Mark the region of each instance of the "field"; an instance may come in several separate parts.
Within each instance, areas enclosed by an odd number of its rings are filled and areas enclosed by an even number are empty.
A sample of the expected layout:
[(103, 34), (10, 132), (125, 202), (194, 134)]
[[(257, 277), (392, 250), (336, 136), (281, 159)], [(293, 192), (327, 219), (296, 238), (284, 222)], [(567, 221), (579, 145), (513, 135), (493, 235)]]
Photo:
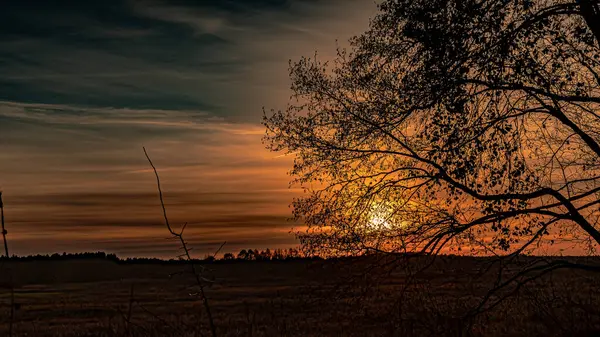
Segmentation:
[[(343, 261), (267, 261), (215, 263), (205, 265), (216, 282), (206, 289), (219, 336), (507, 336), (538, 335), (551, 336), (596, 335), (600, 330), (600, 296), (597, 291), (600, 278), (595, 274), (571, 270), (553, 273), (524, 287), (498, 306), (467, 321), (464, 314), (481, 300), (494, 280), (494, 272), (477, 276), (485, 263), (478, 259), (442, 257), (431, 266), (413, 277), (406, 271), (425, 262), (417, 260), (391, 269), (390, 264), (380, 263), (378, 268), (369, 268), (376, 263), (367, 259)], [(205, 313), (198, 298), (191, 275), (184, 273), (187, 265), (147, 264), (126, 264), (98, 259), (55, 261), (2, 262), (2, 280), (6, 286), (8, 272), (13, 275), (15, 302), (13, 336), (206, 336), (210, 334)], [(8, 336), (10, 309), (10, 292), (5, 286), (0, 294), (0, 336)]]

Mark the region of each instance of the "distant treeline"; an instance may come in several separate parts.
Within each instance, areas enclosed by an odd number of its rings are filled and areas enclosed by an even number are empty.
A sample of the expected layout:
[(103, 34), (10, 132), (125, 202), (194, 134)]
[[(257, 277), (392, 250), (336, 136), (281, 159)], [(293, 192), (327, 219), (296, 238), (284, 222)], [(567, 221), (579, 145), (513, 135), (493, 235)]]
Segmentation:
[[(322, 257), (315, 255), (307, 255), (297, 249), (291, 248), (289, 249), (262, 250), (252, 249), (242, 249), (237, 254), (231, 253), (226, 253), (222, 256), (218, 258), (212, 255), (208, 255), (201, 259), (193, 259), (192, 262), (197, 263), (229, 263), (263, 261), (299, 261), (322, 260)], [(188, 263), (188, 260), (180, 259), (166, 259), (140, 257), (132, 258), (119, 258), (116, 254), (101, 252), (68, 253), (64, 252), (61, 254), (57, 253), (41, 255), (43, 254), (23, 256), (18, 256), (14, 255), (10, 257), (10, 261), (51, 261), (74, 260), (104, 260), (111, 261), (122, 264), (138, 264), (142, 263), (153, 264), (179, 264)], [(562, 259), (574, 262), (588, 263), (591, 262), (598, 263), (599, 256), (546, 256), (545, 259)], [(439, 258), (444, 259), (481, 260), (496, 259), (492, 256), (471, 256), (448, 254), (450, 255), (440, 255)], [(332, 259), (336, 260), (359, 259), (373, 255), (367, 253), (360, 256), (337, 256)], [(422, 257), (427, 258), (426, 255), (415, 253), (399, 253), (390, 255), (409, 257)], [(536, 259), (541, 256), (520, 255), (520, 259)], [(6, 256), (1, 256), (0, 261), (6, 260)]]
[[(226, 253), (221, 257), (218, 258), (212, 255), (208, 255), (201, 259), (194, 259), (193, 262), (212, 263), (243, 261), (278, 261), (301, 260), (317, 260), (322, 258), (315, 256), (307, 256), (297, 249), (291, 248), (289, 249), (262, 250), (252, 249), (243, 249), (236, 254), (232, 253)], [(43, 254), (23, 256), (12, 255), (9, 260), (20, 261), (51, 261), (99, 259), (113, 261), (119, 263), (174, 263), (176, 264), (190, 262), (182, 259), (171, 259), (167, 260), (156, 258), (146, 258), (142, 257), (136, 258), (120, 258), (115, 254), (101, 252), (68, 253), (64, 252), (61, 254), (57, 253), (41, 255)], [(0, 260), (6, 260), (5, 255)]]

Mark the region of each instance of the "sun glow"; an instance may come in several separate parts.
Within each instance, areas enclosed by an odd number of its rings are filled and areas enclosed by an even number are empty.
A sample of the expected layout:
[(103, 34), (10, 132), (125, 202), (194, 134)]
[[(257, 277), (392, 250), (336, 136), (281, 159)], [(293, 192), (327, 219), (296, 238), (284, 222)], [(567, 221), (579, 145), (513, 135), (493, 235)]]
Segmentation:
[(386, 201), (384, 202), (374, 202), (371, 206), (371, 208), (365, 219), (365, 227), (367, 231), (384, 233), (385, 232), (406, 230), (410, 226), (410, 222), (400, 216), (403, 212), (394, 207), (408, 207), (406, 203), (400, 206), (396, 203)]
[(392, 224), (391, 219), (392, 211), (390, 207), (386, 204), (382, 203), (374, 203), (369, 214), (368, 219), (366, 225), (368, 229), (376, 231), (383, 231), (392, 229)]

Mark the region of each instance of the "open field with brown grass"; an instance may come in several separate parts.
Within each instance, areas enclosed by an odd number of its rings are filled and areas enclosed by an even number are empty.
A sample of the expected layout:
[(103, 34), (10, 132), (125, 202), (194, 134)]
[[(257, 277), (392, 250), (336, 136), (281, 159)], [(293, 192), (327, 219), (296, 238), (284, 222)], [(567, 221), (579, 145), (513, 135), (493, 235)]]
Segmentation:
[[(279, 261), (214, 263), (206, 265), (215, 281), (207, 290), (219, 336), (456, 336), (461, 335), (488, 336), (512, 336), (533, 335), (556, 336), (593, 335), (600, 331), (600, 300), (598, 276), (587, 272), (568, 270), (554, 273), (522, 288), (502, 304), (470, 321), (463, 319), (465, 313), (477, 303), (494, 281), (494, 272), (478, 276), (486, 262), (478, 259), (441, 257), (425, 270), (416, 274), (407, 272), (425, 262), (417, 259), (407, 264), (397, 262), (397, 268), (391, 268), (392, 263), (378, 263), (378, 268), (370, 268), (375, 262), (367, 259), (338, 261)], [(5, 285), (8, 271), (14, 276), (16, 310), (12, 336), (209, 336), (206, 318), (196, 292), (191, 275), (182, 273), (186, 265), (152, 264), (118, 264), (111, 260), (87, 260), (2, 262), (2, 280)], [(0, 336), (6, 336), (8, 331), (10, 292), (6, 287), (0, 291)]]

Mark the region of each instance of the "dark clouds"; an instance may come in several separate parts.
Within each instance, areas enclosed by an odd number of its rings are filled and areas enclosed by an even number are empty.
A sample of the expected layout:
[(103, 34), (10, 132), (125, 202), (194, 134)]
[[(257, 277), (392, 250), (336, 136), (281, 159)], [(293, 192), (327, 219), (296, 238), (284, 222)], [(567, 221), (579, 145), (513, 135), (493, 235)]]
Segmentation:
[(264, 149), (260, 141), (263, 130), (259, 123), (263, 107), (284, 108), (289, 96), (287, 74), (288, 60), (318, 52), (326, 59), (335, 53), (335, 39), (342, 41), (366, 28), (368, 19), (377, 9), (371, 1), (262, 0), (166, 1), (1, 1), (0, 5), (0, 186), (5, 192), (7, 216), (15, 253), (21, 253), (104, 249), (130, 255), (165, 256), (170, 243), (164, 243), (154, 179), (140, 148), (146, 146), (161, 173), (171, 216), (177, 223), (190, 222), (190, 234), (201, 253), (213, 243), (227, 239), (231, 249), (295, 244), (288, 230), (294, 225), (284, 220), (291, 213), (287, 206), (297, 191), (286, 190), (291, 158), (278, 158)]
[[(374, 8), (374, 4), (358, 6), (349, 1), (214, 1), (110, 1), (93, 2), (11, 1), (3, 2), (0, 17), (0, 73), (0, 100), (105, 107), (125, 107), (139, 109), (197, 109), (248, 121), (255, 111), (242, 111), (241, 107), (260, 109), (268, 100), (248, 102), (248, 92), (257, 90), (252, 83), (263, 85), (276, 82), (285, 85), (278, 90), (287, 89), (285, 84), (287, 61), (326, 45), (331, 52), (336, 38), (345, 39), (352, 34), (346, 30), (356, 27), (357, 16), (365, 16), (358, 9)], [(337, 22), (328, 17), (337, 13)]]

